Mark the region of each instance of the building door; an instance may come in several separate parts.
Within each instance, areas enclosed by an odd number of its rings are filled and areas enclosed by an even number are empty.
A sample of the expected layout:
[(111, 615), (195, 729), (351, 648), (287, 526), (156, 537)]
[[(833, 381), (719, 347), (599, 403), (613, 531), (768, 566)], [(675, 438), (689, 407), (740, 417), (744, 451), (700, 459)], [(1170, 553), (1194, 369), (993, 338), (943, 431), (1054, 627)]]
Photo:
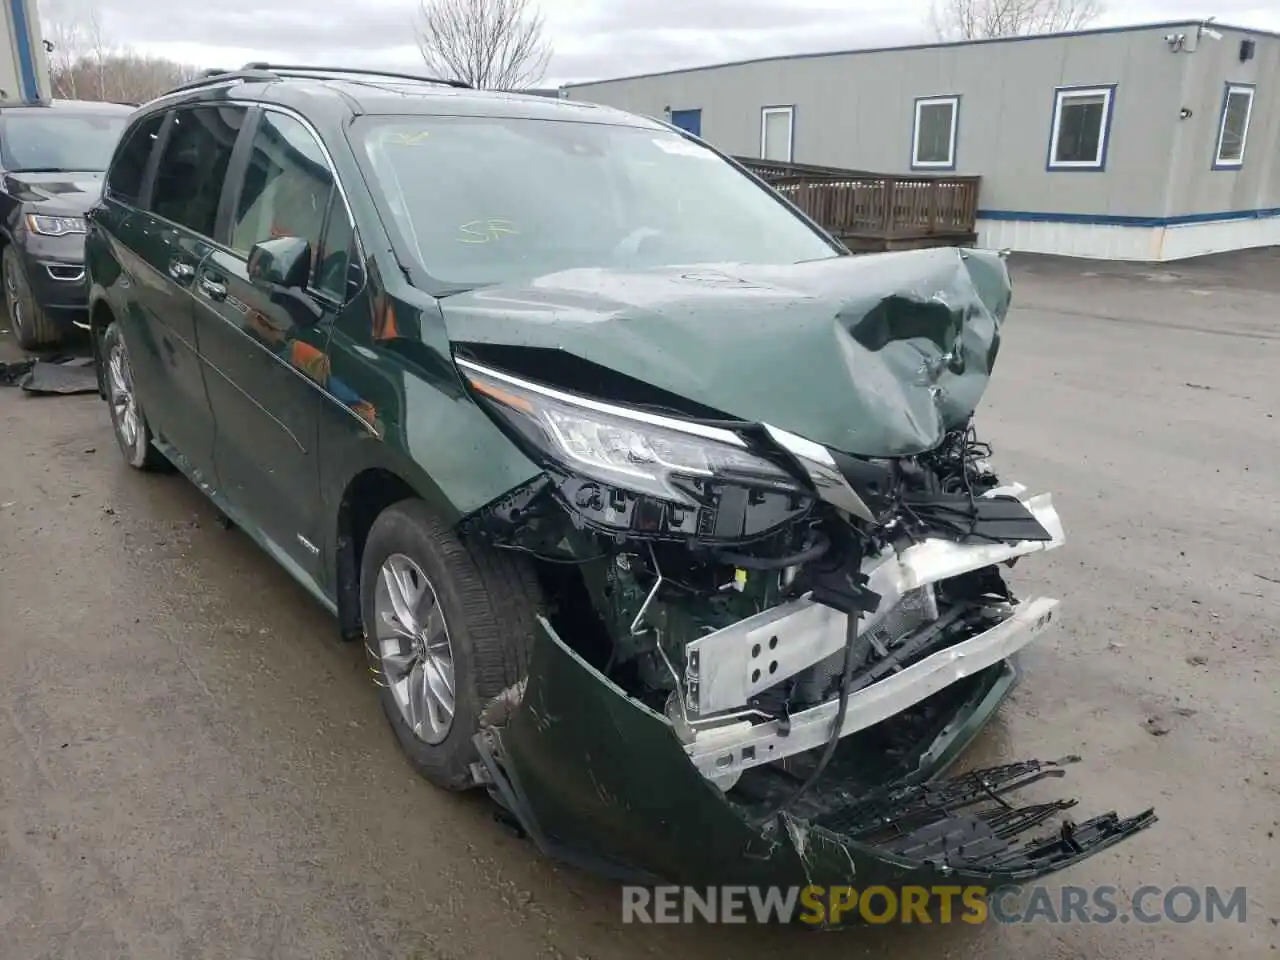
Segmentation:
[(701, 109), (690, 109), (688, 110), (672, 110), (670, 116), (670, 120), (672, 124), (696, 136), (701, 136)]

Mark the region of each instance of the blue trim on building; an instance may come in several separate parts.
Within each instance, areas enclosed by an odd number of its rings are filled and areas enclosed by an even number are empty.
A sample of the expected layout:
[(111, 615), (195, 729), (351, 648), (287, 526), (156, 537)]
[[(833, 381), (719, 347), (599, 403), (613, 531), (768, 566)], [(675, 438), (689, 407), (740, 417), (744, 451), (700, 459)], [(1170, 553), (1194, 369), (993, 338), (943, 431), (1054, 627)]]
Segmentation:
[(41, 95), (34, 58), (32, 52), (30, 30), (26, 0), (10, 0), (11, 22), (18, 62), (21, 98), (24, 102), (31, 103), (40, 101)]
[[(1051, 173), (1105, 173), (1112, 125), (1116, 106), (1118, 83), (1101, 83), (1099, 84), (1082, 84), (1055, 87), (1054, 92), (1053, 104), (1050, 117), (1050, 126), (1045, 171)], [(1063, 95), (1083, 91), (1109, 91), (1106, 100), (1106, 112), (1101, 133), (1101, 146), (1099, 163), (1095, 165), (1070, 166), (1056, 165), (1053, 157), (1055, 134), (1059, 125), (1059, 117), (1060, 105)]]
[(1188, 214), (1165, 217), (1153, 217), (997, 210), (977, 210), (976, 219), (1012, 222), (1034, 222), (1150, 228), (1176, 226), (1214, 222), (1266, 219), (1280, 216), (1280, 207), (1249, 210)]
[[(913, 106), (910, 156), (910, 170), (927, 172), (932, 171), (950, 172), (956, 170), (959, 138), (959, 116), (962, 94), (941, 94), (915, 98)], [(936, 103), (953, 102), (952, 123), (950, 142), (950, 164), (917, 163), (916, 154), (918, 135), (920, 105), (922, 101)]]
[[(1211, 171), (1238, 171), (1242, 169), (1247, 149), (1247, 138), (1252, 119), (1252, 110), (1256, 97), (1256, 84), (1250, 83), (1226, 81), (1220, 111), (1218, 134), (1214, 141)], [(1241, 157), (1239, 161), (1222, 162), (1219, 157), (1225, 129), (1227, 107), (1232, 88), (1250, 90), (1250, 102), (1243, 133)]]
[[(563, 89), (591, 86), (596, 84), (635, 80), (756, 64), (854, 55), (979, 46), (993, 44), (1034, 42), (1046, 40), (1179, 28), (1198, 28), (1204, 25), (1203, 20), (1176, 20), (1026, 36), (991, 38), (828, 51), (764, 57), (695, 66), (662, 71), (562, 84)], [(1280, 38), (1280, 33), (1222, 23), (1215, 20), (1211, 25), (1215, 30), (1239, 33), (1254, 37)]]

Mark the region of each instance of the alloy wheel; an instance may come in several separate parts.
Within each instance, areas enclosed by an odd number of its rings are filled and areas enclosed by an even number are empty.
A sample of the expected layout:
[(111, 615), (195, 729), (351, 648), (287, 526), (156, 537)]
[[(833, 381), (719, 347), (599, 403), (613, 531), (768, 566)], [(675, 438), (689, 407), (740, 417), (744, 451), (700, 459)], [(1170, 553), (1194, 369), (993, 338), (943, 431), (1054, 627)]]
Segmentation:
[(420, 566), (407, 555), (397, 553), (387, 557), (380, 569), (374, 597), (376, 643), (387, 684), (404, 720), (416, 737), (429, 744), (440, 744), (450, 732), (456, 706), (454, 660), (448, 629), (436, 592)]
[(111, 347), (108, 358), (108, 378), (109, 398), (116, 427), (125, 446), (131, 449), (136, 445), (139, 429), (139, 416), (131, 369), (123, 344), (117, 340)]
[(24, 328), (24, 320), (23, 301), (24, 293), (21, 283), (11, 260), (6, 256), (3, 268), (3, 277), (6, 302), (10, 319), (15, 329), (15, 333), (21, 332)]

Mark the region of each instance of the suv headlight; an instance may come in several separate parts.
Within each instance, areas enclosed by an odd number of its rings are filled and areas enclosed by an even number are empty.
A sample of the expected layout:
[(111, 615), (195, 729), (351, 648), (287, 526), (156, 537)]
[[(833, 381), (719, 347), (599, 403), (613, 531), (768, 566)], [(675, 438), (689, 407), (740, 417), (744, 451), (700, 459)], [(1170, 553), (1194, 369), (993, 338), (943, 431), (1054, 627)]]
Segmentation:
[(494, 370), (461, 358), (456, 361), (472, 388), (525, 439), (547, 457), (570, 472), (637, 493), (687, 505), (696, 504), (683, 480), (715, 480), (776, 491), (807, 493), (803, 485), (784, 469), (748, 450), (746, 442), (734, 431), (579, 397)]
[(86, 233), (86, 220), (79, 217), (69, 217), (28, 214), (26, 218), (28, 229), (33, 233), (41, 235), (54, 237)]

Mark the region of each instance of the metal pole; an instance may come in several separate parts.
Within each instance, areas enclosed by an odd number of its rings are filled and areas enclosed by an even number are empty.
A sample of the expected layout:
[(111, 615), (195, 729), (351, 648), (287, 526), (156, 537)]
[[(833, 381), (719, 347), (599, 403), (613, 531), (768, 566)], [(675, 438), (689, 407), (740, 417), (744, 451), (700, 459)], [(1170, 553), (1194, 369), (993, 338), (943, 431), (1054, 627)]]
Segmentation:
[[(7, 23), (9, 32), (9, 45), (13, 58), (13, 68), (9, 73), (17, 83), (17, 99), (25, 103), (38, 103), (47, 100), (49, 87), (48, 58), (41, 33), (38, 7), (35, 0), (4, 0), (8, 5)], [(14, 99), (11, 92), (6, 91), (7, 98)]]

